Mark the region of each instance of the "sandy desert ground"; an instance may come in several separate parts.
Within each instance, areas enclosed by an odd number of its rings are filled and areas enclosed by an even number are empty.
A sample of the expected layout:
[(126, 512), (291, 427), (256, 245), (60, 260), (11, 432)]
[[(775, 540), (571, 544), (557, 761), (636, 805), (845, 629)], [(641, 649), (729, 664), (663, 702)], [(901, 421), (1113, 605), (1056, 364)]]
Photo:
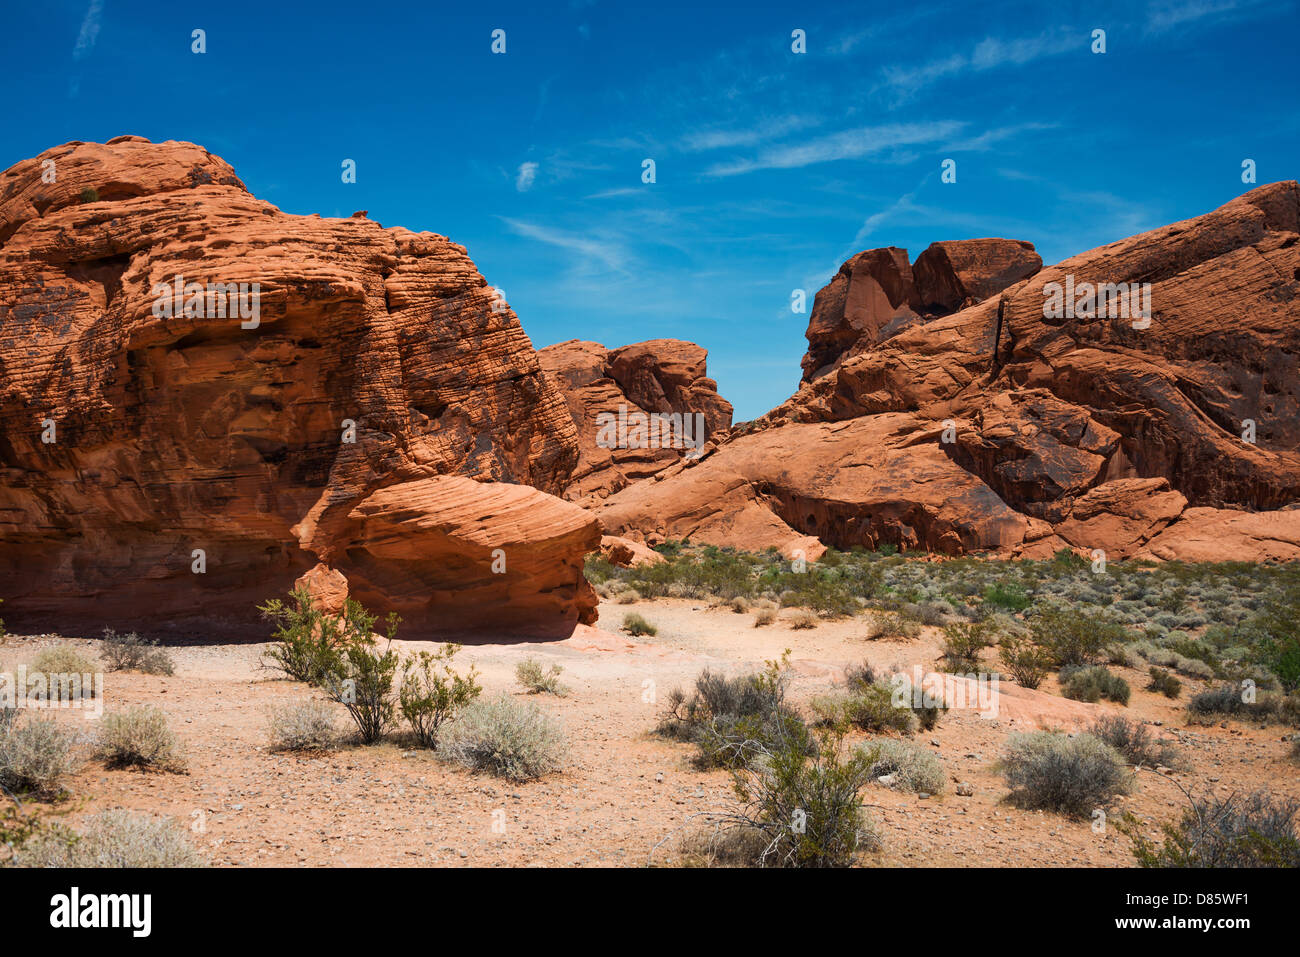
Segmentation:
[[(477, 665), (485, 691), (524, 694), (513, 677), (516, 664), (529, 655), (561, 665), (569, 694), (533, 699), (562, 719), (572, 749), (564, 772), (519, 785), (443, 763), (430, 752), (394, 745), (350, 746), (312, 757), (273, 752), (267, 744), (267, 709), (320, 693), (258, 666), (263, 644), (191, 644), (174, 647), (174, 677), (109, 672), (105, 680), (106, 712), (137, 704), (159, 704), (182, 740), (188, 765), (184, 774), (107, 769), (89, 757), (69, 782), (70, 797), (59, 808), (74, 827), (83, 814), (119, 807), (171, 816), (190, 827), (196, 844), (216, 866), (637, 866), (679, 863), (677, 835), (703, 823), (705, 813), (733, 804), (730, 774), (693, 768), (691, 747), (652, 734), (668, 691), (687, 684), (705, 667), (736, 673), (756, 669), (790, 648), (796, 705), (842, 681), (844, 666), (865, 660), (880, 669), (933, 665), (939, 653), (938, 631), (928, 628), (917, 641), (865, 641), (863, 616), (794, 631), (787, 609), (773, 625), (755, 629), (752, 617), (697, 600), (655, 599), (628, 606), (602, 603), (600, 623), (560, 642), (479, 644), (466, 647), (456, 662)], [(1129, 707), (1068, 701), (1058, 695), (1054, 676), (1036, 693), (1009, 686), (997, 719), (955, 709), (912, 740), (939, 755), (951, 781), (946, 794), (925, 798), (873, 784), (863, 793), (884, 842), (883, 850), (860, 858), (865, 866), (1128, 866), (1133, 862), (1128, 839), (1110, 827), (1097, 832), (1089, 821), (1018, 809), (1006, 802), (1007, 789), (993, 766), (1009, 733), (1038, 726), (1073, 728), (1105, 712), (1122, 712), (1177, 740), (1188, 766), (1165, 774), (1143, 771), (1135, 793), (1120, 803), (1156, 832), (1156, 822), (1177, 819), (1186, 802), (1180, 787), (1226, 793), (1265, 787), (1274, 793), (1300, 799), (1300, 785), (1283, 728), (1236, 724), (1188, 727), (1183, 705), (1146, 690), (1142, 674), (1119, 668), (1135, 689)], [(95, 649), (95, 640), (12, 634), (0, 648), (0, 662), (10, 669), (55, 642)], [(659, 626), (654, 638), (632, 638), (615, 630), (630, 609)], [(82, 714), (68, 711), (56, 719), (92, 729)], [(1184, 699), (1202, 685), (1188, 680)]]

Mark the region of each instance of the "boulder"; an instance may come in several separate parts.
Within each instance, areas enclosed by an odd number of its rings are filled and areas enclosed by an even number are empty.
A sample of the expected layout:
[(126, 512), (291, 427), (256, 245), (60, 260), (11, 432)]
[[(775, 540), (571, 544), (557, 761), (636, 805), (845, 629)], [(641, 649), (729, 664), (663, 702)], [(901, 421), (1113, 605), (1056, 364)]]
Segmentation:
[[(536, 614), (561, 627), (586, 616), (591, 602), (580, 573), (582, 554), (598, 537), (555, 495), (567, 488), (579, 455), (577, 430), (512, 310), (499, 300), (462, 247), (438, 234), (385, 227), (365, 217), (337, 219), (287, 214), (250, 194), (228, 164), (195, 144), (122, 137), (105, 144), (69, 142), (0, 173), (0, 566), (7, 570), (0, 591), (10, 628), (98, 631), (103, 628), (266, 637), (255, 606), (303, 581), (329, 602), (341, 600), (344, 584), (376, 612), (411, 612), (411, 630), (449, 620), (469, 629)], [(484, 524), (469, 538), (452, 526), (443, 531), (442, 550), (505, 542), (510, 571), (487, 586), (474, 560), (431, 578), (419, 559), (369, 545), (378, 515), (357, 525), (362, 503), (403, 502), (400, 528), (423, 529), (424, 518), (437, 522), (461, 500), (472, 501)], [(452, 614), (420, 617), (432, 596), (390, 590), (428, 578), (445, 606), (461, 568), (474, 599)], [(450, 504), (421, 483), (445, 476), (482, 487), (471, 496), (458, 484)], [(527, 556), (547, 548), (555, 570), (543, 576)], [(538, 519), (525, 523), (515, 518), (521, 489)]]

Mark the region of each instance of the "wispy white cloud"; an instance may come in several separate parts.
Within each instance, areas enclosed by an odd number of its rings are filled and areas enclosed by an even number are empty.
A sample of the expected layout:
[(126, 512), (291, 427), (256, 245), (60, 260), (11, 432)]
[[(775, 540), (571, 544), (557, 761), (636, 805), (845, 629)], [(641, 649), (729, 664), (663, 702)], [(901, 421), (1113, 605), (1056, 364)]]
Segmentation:
[(1045, 31), (1035, 35), (1005, 39), (991, 36), (980, 41), (970, 53), (955, 53), (917, 65), (887, 66), (883, 71), (883, 87), (905, 99), (936, 82), (970, 72), (980, 72), (1007, 66), (1018, 66), (1073, 50), (1087, 52), (1089, 33), (1061, 27)]
[(518, 168), (516, 178), (516, 189), (521, 192), (526, 192), (532, 187), (535, 181), (539, 165), (538, 163), (529, 161), (521, 164)]
[(617, 243), (584, 235), (571, 233), (545, 226), (503, 217), (502, 220), (515, 234), (578, 254), (582, 265), (587, 266), (597, 262), (610, 270), (622, 272), (628, 257), (625, 250)]
[(958, 121), (945, 120), (925, 123), (895, 124), (853, 129), (814, 138), (800, 143), (786, 144), (766, 149), (753, 158), (715, 165), (705, 172), (712, 176), (730, 176), (766, 169), (789, 169), (846, 159), (855, 159), (900, 147), (940, 141), (958, 134), (966, 125)]
[(792, 115), (756, 123), (741, 129), (715, 129), (703, 130), (688, 134), (683, 138), (682, 147), (689, 152), (699, 152), (723, 148), (752, 146), (820, 125), (822, 121), (819, 117)]
[(100, 28), (103, 9), (103, 0), (92, 0), (83, 19), (73, 53), (73, 61), (79, 61), (89, 54), (95, 44)]
[(1256, 0), (1158, 0), (1148, 6), (1147, 29), (1153, 33), (1158, 33), (1208, 18), (1252, 12), (1263, 5)]

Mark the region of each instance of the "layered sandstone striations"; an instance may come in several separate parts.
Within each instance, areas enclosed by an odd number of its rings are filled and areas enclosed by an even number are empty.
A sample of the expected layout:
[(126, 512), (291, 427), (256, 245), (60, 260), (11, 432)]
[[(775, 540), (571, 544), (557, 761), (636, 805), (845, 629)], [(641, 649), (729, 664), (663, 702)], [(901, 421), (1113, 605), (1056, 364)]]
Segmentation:
[[(707, 377), (707, 351), (694, 343), (661, 338), (610, 350), (597, 343), (573, 340), (542, 348), (537, 352), (543, 370), (565, 397), (578, 438), (579, 458), (565, 496), (587, 505), (667, 468), (731, 427), (733, 406), (718, 394), (716, 381)], [(660, 434), (639, 436), (633, 428), (625, 428), (623, 436), (607, 433), (602, 437), (602, 425), (642, 417), (647, 421), (653, 413), (674, 429), (681, 422), (681, 441), (664, 443)]]
[[(68, 143), (0, 173), (0, 595), (11, 627), (202, 629), (208, 634), (264, 634), (253, 605), (287, 589), (302, 576), (329, 603), (350, 592), (381, 612), (394, 609), (408, 618), (407, 637), (476, 626), (549, 633), (593, 618), (594, 598), (580, 573), (582, 555), (600, 542), (591, 516), (558, 498), (579, 459), (578, 437), (564, 399), (547, 378), (513, 311), (501, 307), (462, 247), (439, 235), (383, 227), (363, 216), (341, 219), (289, 215), (251, 196), (228, 164), (194, 144), (121, 137), (106, 144)], [(186, 283), (257, 283), (259, 318), (155, 314), (156, 287), (179, 277)], [(493, 571), (494, 553), (504, 554), (504, 571)]]
[[(891, 544), (955, 553), (989, 550), (1005, 554), (1044, 555), (1063, 547), (1174, 560), (1300, 558), (1300, 509), (1285, 509), (1300, 497), (1300, 186), (1288, 181), (1257, 188), (1214, 211), (1040, 268), (1029, 245), (1001, 239), (934, 244), (909, 268), (903, 249), (870, 250), (851, 258), (815, 300), (800, 392), (698, 461), (673, 466), (654, 483), (614, 495), (600, 509), (609, 534), (682, 537), (746, 547), (808, 548), (808, 538), (839, 547)], [(1084, 284), (1109, 286), (1106, 307), (1088, 309)], [(1052, 307), (1060, 289), (1078, 291), (1077, 309)]]

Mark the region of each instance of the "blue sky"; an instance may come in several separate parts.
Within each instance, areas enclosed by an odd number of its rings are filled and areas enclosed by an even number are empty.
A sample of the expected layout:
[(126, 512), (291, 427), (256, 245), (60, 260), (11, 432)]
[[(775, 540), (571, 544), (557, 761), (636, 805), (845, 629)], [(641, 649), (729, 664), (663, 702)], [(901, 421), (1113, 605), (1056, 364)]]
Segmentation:
[[(693, 3), (580, 0), (553, 3), (309, 3), (221, 3), (186, 12), (183, 2), (45, 1), (7, 8), (0, 46), (7, 78), (0, 168), (72, 139), (101, 141), (124, 133), (197, 142), (230, 161), (252, 192), (290, 212), (345, 216), (360, 208), (385, 225), (433, 230), (464, 244), (489, 282), (501, 287), (537, 347), (575, 337), (616, 345), (657, 337), (689, 338), (710, 349), (710, 370), (742, 419), (756, 417), (795, 391), (807, 319), (789, 309), (792, 289), (814, 294), (852, 253), (876, 246), (903, 245), (913, 258), (932, 240), (1000, 236), (1033, 241), (1046, 262), (1210, 209), (1243, 192), (1241, 160), (1255, 159), (1260, 183), (1300, 177), (1296, 3), (1249, 0), (1129, 0), (1119, 3)], [(190, 53), (193, 29), (206, 30), (207, 53)], [(357, 161), (357, 183), (340, 181), (345, 157)], [(957, 183), (939, 180), (945, 158), (957, 161)], [(491, 32), (506, 30), (506, 54), (491, 53)], [(1090, 52), (1096, 28), (1106, 29), (1106, 54)], [(807, 53), (791, 52), (794, 29), (805, 30)], [(643, 160), (655, 161), (656, 183), (642, 183)]]

